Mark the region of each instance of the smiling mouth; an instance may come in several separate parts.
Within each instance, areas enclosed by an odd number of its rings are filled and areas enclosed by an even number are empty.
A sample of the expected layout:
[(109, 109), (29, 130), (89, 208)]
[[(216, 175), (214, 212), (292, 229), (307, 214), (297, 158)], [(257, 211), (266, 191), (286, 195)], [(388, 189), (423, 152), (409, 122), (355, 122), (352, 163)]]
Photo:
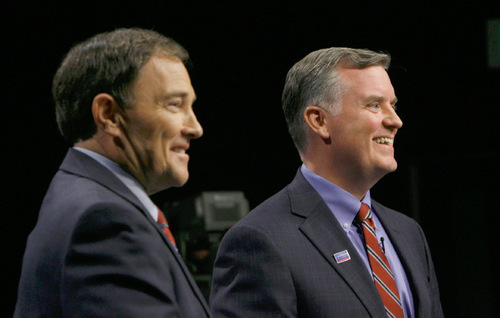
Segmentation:
[(186, 153), (186, 149), (180, 148), (175, 148), (171, 150), (174, 152), (184, 154)]
[(375, 138), (372, 140), (379, 144), (383, 144), (392, 145), (394, 141), (394, 139), (385, 137), (378, 137), (380, 138)]

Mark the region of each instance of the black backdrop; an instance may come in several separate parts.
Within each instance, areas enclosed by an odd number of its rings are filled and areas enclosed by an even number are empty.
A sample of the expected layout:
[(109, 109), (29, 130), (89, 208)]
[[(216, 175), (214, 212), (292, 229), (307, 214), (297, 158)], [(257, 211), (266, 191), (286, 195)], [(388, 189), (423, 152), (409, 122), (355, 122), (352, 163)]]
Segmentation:
[(97, 33), (121, 27), (137, 26), (156, 30), (177, 40), (189, 50), (194, 64), (192, 79), (197, 94), (196, 111), (205, 131), (203, 138), (192, 143), (190, 169), (192, 177), (185, 187), (157, 194), (152, 198), (159, 203), (207, 190), (243, 190), (252, 208), (291, 181), (300, 162), (287, 131), (280, 105), (280, 96), (286, 73), (291, 66), (310, 51), (331, 46), (348, 46), (388, 51), (393, 57), (391, 74), (399, 100), (399, 113), (405, 123), (395, 143), (399, 170), (385, 178), (371, 191), (376, 199), (417, 219), (428, 236), (437, 271), (445, 314), (449, 317), (492, 317), (494, 312), (494, 288), (499, 282), (492, 258), (498, 247), (497, 228), (493, 226), (493, 209), (488, 206), (498, 199), (499, 161), (499, 136), (496, 125), (500, 107), (500, 69), (492, 70), (487, 67), (486, 20), (500, 18), (499, 1), (468, 1), (430, 4), (404, 1), (368, 2), (357, 1), (287, 2), (265, 1), (89, 1), (3, 1), (0, 12), (2, 40), (1, 148), (2, 152), (1, 229), (1, 286), (4, 295), (0, 312), (12, 314), (26, 237), (34, 226), (43, 195), (67, 148), (57, 133), (50, 92), (52, 77), (63, 56), (72, 45)]

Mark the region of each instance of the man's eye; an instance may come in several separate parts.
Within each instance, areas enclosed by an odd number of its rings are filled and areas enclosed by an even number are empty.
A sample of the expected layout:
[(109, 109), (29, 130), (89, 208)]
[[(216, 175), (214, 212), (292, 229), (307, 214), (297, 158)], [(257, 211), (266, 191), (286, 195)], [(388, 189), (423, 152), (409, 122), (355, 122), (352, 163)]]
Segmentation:
[(375, 103), (371, 105), (371, 107), (376, 109), (380, 108), (379, 104), (377, 103)]
[(182, 101), (178, 100), (171, 100), (167, 102), (166, 101), (166, 106), (169, 107), (181, 107), (182, 103)]

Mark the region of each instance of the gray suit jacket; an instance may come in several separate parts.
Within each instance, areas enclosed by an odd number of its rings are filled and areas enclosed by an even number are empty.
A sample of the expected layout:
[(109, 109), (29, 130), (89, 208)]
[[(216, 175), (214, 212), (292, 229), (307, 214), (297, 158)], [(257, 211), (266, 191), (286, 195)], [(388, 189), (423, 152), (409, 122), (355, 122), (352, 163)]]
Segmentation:
[[(215, 317), (386, 317), (383, 304), (367, 269), (344, 231), (320, 196), (305, 179), (299, 171), (292, 183), (249, 213), (225, 235), (219, 248), (215, 264), (210, 304)], [(427, 242), (419, 225), (413, 220), (372, 200), (372, 205), (391, 240), (407, 273), (414, 299), (416, 317), (443, 317), (436, 277)], [(351, 260), (338, 264), (332, 254), (348, 249)]]
[(210, 317), (208, 307), (190, 274), (176, 251), (167, 242), (167, 238), (147, 211), (126, 186), (107, 169), (91, 158), (80, 152), (70, 149), (59, 170), (52, 181), (42, 205), (37, 223), (28, 240), (24, 257), (16, 308), (14, 317)]

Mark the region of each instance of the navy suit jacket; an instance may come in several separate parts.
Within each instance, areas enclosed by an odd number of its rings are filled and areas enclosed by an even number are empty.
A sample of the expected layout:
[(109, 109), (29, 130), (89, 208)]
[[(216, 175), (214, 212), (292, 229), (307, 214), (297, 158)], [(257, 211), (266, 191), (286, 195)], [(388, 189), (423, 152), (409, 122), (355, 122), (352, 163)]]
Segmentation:
[(154, 220), (128, 188), (106, 168), (83, 153), (70, 149), (59, 170), (52, 181), (41, 207), (37, 223), (28, 240), (24, 257), (16, 307), (14, 317), (209, 317), (210, 313), (203, 297), (179, 255), (167, 241), (166, 237)]
[[(305, 179), (299, 170), (292, 183), (249, 213), (226, 233), (219, 248), (215, 263), (210, 304), (215, 317), (386, 317), (384, 306), (368, 271), (345, 232), (320, 196)], [(416, 316), (434, 318), (443, 316), (434, 268), (427, 242), (419, 225), (410, 218), (372, 200), (372, 205), (392, 242), (407, 274), (413, 295)], [(347, 249), (352, 259), (338, 264), (332, 255)]]

